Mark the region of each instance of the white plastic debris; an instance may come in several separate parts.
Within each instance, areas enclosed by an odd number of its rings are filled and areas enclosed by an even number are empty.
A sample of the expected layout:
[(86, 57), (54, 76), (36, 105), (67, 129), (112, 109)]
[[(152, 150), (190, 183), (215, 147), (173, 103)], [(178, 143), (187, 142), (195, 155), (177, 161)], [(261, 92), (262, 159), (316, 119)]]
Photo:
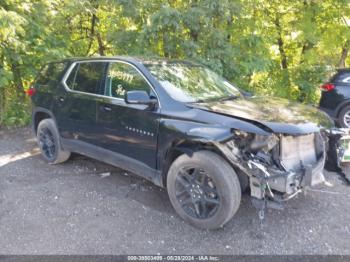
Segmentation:
[(102, 173), (101, 172), (100, 177), (103, 178), (110, 176), (112, 174), (109, 172), (104, 172), (106, 173)]

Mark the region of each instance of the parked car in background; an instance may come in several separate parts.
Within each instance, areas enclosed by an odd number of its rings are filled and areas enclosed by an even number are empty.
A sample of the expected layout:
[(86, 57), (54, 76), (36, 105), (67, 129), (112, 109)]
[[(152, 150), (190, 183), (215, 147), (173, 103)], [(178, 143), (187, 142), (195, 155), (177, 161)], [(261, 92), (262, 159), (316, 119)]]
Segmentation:
[(321, 86), (322, 93), (319, 105), (319, 108), (326, 112), (329, 116), (333, 118), (340, 127), (346, 128), (350, 128), (350, 67), (345, 69), (338, 69), (336, 73), (329, 79), (329, 81)]
[(29, 92), (33, 103), (33, 127), (43, 157), (49, 164), (58, 164), (67, 160), (72, 152), (83, 154), (130, 171), (153, 182), (157, 185), (166, 188), (173, 207), (183, 219), (200, 228), (217, 228), (228, 222), (239, 209), (242, 191), (249, 188), (254, 205), (260, 209), (261, 218), (265, 207), (280, 208), (283, 202), (292, 198), (309, 186), (313, 186), (324, 182), (323, 171), (327, 155), (336, 155), (326, 149), (333, 122), (325, 113), (313, 107), (278, 98), (247, 96), (221, 76), (201, 65), (186, 61), (172, 61), (157, 59), (145, 59), (125, 57), (103, 57), (99, 58), (75, 58), (45, 65)]

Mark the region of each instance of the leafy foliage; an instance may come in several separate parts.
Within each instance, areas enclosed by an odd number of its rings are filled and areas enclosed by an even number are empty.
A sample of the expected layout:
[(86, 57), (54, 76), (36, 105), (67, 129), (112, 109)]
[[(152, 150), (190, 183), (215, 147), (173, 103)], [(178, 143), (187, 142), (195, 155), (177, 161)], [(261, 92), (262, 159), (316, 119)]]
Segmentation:
[(195, 60), (208, 66), (221, 74), (241, 88), (265, 95), (275, 95), (306, 103), (317, 103), (319, 96), (318, 86), (334, 68), (346, 66), (349, 62), (348, 53), (350, 46), (350, 4), (348, 0), (305, 0), (301, 1), (255, 0), (222, 0), (218, 1), (204, 0), (174, 0), (170, 1), (156, 0), (81, 0), (77, 1), (61, 0), (1, 0), (0, 5), (0, 125), (23, 125), (29, 121), (30, 109), (29, 102), (23, 91), (29, 87), (40, 67), (48, 61), (71, 56), (126, 55), (159, 56), (170, 58)]

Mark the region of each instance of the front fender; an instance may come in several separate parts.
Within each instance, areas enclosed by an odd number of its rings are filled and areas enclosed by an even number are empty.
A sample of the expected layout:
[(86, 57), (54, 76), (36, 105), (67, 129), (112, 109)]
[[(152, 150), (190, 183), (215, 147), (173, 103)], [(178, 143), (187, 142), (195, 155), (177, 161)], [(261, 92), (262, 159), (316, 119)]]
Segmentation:
[(223, 142), (231, 139), (233, 135), (231, 131), (231, 128), (227, 127), (196, 122), (192, 121), (188, 121), (173, 119), (162, 119), (159, 126), (157, 163), (158, 169), (162, 170), (162, 168), (164, 161), (167, 157), (168, 152), (172, 149), (176, 148), (180, 144), (186, 141), (188, 143), (207, 143), (216, 141), (217, 142)]
[(223, 142), (229, 140), (233, 135), (231, 131), (231, 128), (227, 127), (202, 123), (172, 119), (164, 119), (160, 121), (159, 132), (159, 138), (158, 143), (160, 147), (167, 147), (182, 140), (202, 142), (214, 141)]

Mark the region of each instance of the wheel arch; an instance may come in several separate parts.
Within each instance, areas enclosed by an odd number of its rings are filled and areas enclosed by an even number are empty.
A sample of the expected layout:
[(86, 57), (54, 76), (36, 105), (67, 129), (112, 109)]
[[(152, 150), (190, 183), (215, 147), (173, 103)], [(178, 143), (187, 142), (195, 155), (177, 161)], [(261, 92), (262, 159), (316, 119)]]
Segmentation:
[[(241, 176), (244, 177), (246, 176), (246, 172), (244, 171), (239, 163), (235, 163), (229, 156), (227, 156), (221, 148), (225, 146), (223, 143), (219, 142), (212, 141), (194, 140), (182, 140), (175, 143), (167, 150), (163, 161), (162, 170), (162, 176), (163, 184), (166, 188), (166, 183), (167, 179), (168, 171), (173, 162), (180, 156), (184, 154), (191, 156), (195, 152), (202, 150), (210, 151), (215, 153), (224, 159), (234, 170), (239, 177)], [(220, 146), (217, 145), (220, 144)]]
[(346, 106), (350, 106), (350, 99), (348, 99), (344, 101), (339, 105), (338, 105), (336, 109), (335, 114), (337, 118), (339, 117), (340, 113)]
[(56, 120), (52, 112), (44, 108), (38, 107), (34, 109), (32, 115), (32, 128), (35, 134), (37, 133), (37, 129), (40, 122), (45, 119), (53, 119), (56, 125)]

